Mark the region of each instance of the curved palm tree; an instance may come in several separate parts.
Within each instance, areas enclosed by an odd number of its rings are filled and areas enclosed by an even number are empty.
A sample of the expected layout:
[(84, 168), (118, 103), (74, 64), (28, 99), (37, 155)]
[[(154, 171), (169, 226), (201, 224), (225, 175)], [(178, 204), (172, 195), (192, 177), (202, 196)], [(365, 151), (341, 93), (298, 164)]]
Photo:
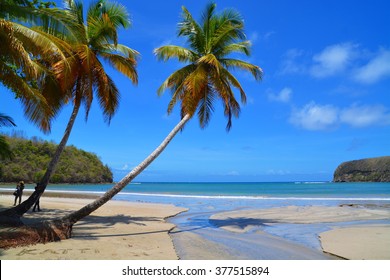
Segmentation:
[(124, 45), (118, 44), (117, 31), (119, 27), (130, 27), (130, 21), (125, 7), (121, 5), (104, 1), (95, 2), (88, 8), (86, 21), (84, 18), (83, 1), (68, 0), (65, 12), (78, 21), (69, 26), (68, 34), (58, 33), (53, 35), (62, 36), (70, 42), (66, 48), (71, 50), (71, 55), (64, 60), (60, 60), (53, 65), (53, 72), (62, 90), (66, 94), (65, 101), (73, 103), (73, 109), (63, 136), (48, 166), (44, 175), (38, 184), (36, 189), (29, 198), (19, 205), (6, 211), (8, 223), (20, 223), (19, 218), (31, 208), (45, 190), (68, 140), (81, 105), (85, 104), (87, 118), (95, 94), (98, 99), (105, 120), (109, 123), (119, 105), (120, 94), (115, 84), (111, 78), (105, 71), (101, 59), (129, 78), (135, 85), (139, 81), (135, 67), (138, 52)]
[(227, 58), (228, 55), (237, 52), (249, 55), (250, 42), (245, 40), (243, 21), (239, 14), (232, 10), (227, 10), (220, 14), (215, 14), (215, 4), (211, 4), (206, 7), (201, 23), (197, 23), (187, 9), (183, 7), (183, 19), (179, 25), (179, 36), (186, 36), (189, 48), (185, 48), (177, 46), (167, 46), (156, 49), (155, 54), (161, 59), (177, 58), (181, 61), (188, 62), (188, 65), (175, 72), (163, 83), (158, 92), (160, 93), (167, 88), (172, 89), (173, 95), (167, 111), (171, 112), (174, 105), (180, 102), (182, 119), (162, 142), (149, 156), (102, 196), (93, 202), (59, 220), (46, 224), (55, 230), (58, 238), (70, 238), (73, 224), (85, 217), (103, 205), (117, 194), (160, 155), (174, 137), (185, 125), (197, 110), (201, 128), (206, 126), (213, 110), (214, 101), (218, 98), (222, 100), (225, 108), (225, 114), (228, 119), (227, 129), (231, 129), (231, 120), (232, 116), (238, 117), (241, 108), (235, 98), (232, 87), (237, 88), (240, 93), (242, 102), (245, 102), (245, 93), (238, 81), (228, 70), (236, 68), (249, 71), (257, 81), (262, 78), (262, 70), (257, 66), (240, 60)]

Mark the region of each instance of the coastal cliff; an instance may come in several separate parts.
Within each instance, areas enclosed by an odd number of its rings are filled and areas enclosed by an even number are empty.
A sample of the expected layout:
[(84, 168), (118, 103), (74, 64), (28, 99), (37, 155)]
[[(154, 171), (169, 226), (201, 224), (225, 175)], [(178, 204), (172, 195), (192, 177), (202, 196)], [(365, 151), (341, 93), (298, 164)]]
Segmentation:
[(390, 182), (390, 156), (383, 156), (385, 157), (370, 158), (345, 162), (339, 165), (335, 171), (333, 181), (336, 182)]

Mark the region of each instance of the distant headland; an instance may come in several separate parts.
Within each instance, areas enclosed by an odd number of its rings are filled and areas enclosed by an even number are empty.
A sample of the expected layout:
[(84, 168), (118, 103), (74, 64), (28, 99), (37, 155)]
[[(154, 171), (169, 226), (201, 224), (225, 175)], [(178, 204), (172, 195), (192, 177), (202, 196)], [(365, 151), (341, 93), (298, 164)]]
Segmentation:
[[(35, 137), (28, 139), (21, 137), (15, 137), (5, 136), (11, 148), (13, 155), (12, 159), (8, 159), (0, 161), (0, 183), (6, 183), (17, 182), (21, 180), (27, 183), (37, 183), (44, 174), (47, 166), (57, 147), (55, 143), (42, 140)], [(68, 183), (72, 184), (77, 183), (113, 183), (113, 175), (109, 167), (103, 164), (96, 154), (84, 151), (73, 146), (67, 146), (62, 154), (57, 167), (49, 183)]]
[(333, 181), (336, 182), (390, 182), (390, 156), (382, 156), (384, 157), (369, 158), (357, 160), (349, 161), (343, 163), (338, 166), (335, 171)]

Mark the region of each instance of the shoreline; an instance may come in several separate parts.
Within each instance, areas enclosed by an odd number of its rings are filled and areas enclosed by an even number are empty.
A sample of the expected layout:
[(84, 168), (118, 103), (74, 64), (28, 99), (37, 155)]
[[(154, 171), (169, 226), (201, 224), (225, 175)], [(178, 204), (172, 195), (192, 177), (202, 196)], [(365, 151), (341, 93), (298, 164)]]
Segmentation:
[[(119, 200), (109, 201), (109, 207), (102, 206), (101, 212), (92, 213), (89, 221), (80, 221), (79, 231), (84, 232), (86, 226), (95, 224), (102, 233), (88, 233), (93, 238), (98, 236), (110, 242), (111, 238), (123, 238), (122, 243), (118, 239), (118, 244), (107, 246), (106, 259), (189, 259), (197, 260), (206, 259), (309, 259), (313, 260), (330, 259), (390, 259), (390, 250), (384, 250), (390, 242), (390, 203), (358, 202), (344, 204), (340, 203), (321, 203), (316, 206), (314, 201), (296, 205), (294, 201), (287, 202), (288, 207), (276, 200), (254, 204), (241, 200), (240, 205), (232, 204), (233, 200), (212, 199), (208, 200), (185, 198), (165, 198), (138, 200), (136, 196), (129, 201), (127, 196), (121, 196)], [(62, 215), (71, 208), (83, 206), (99, 195), (62, 192), (45, 192), (42, 203), (45, 214), (49, 214), (49, 202), (55, 203), (52, 207), (53, 211), (60, 210)], [(135, 242), (151, 244), (156, 240), (152, 231), (144, 227), (150, 223), (158, 222), (164, 225), (158, 232), (166, 234), (162, 242), (170, 245), (166, 249), (169, 253), (160, 252), (151, 256), (148, 246), (129, 257), (129, 251), (134, 250), (129, 246), (124, 250), (123, 242), (127, 242), (127, 237), (136, 235), (144, 237)], [(45, 259), (100, 259), (96, 254), (86, 254), (85, 250), (68, 256), (50, 256), (46, 254)], [(0, 192), (0, 206), (13, 204), (13, 196)], [(364, 243), (351, 244), (351, 235), (359, 234), (361, 238), (354, 242), (364, 242), (365, 251), (353, 250)], [(59, 245), (50, 243), (39, 248), (44, 251), (53, 252)], [(114, 231), (118, 227), (125, 231), (116, 236), (104, 230), (104, 226)], [(32, 259), (38, 256), (20, 256), (20, 251), (13, 254), (16, 259)], [(34, 213), (28, 212), (25, 217), (32, 220), (44, 212)], [(122, 250), (119, 256), (107, 253), (115, 251), (117, 247)], [(80, 235), (75, 234), (76, 238), (87, 238), (87, 233)], [(117, 207), (125, 207), (118, 211), (111, 212)], [(382, 239), (372, 237), (382, 235)], [(0, 250), (0, 260), (4, 256)], [(341, 243), (334, 240), (343, 240)], [(297, 235), (301, 240), (296, 240)]]

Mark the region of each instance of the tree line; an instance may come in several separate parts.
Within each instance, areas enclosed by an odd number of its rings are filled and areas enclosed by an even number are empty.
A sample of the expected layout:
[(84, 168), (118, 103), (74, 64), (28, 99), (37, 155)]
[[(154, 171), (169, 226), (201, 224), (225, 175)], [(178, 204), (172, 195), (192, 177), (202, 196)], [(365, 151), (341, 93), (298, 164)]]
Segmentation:
[[(45, 169), (57, 149), (57, 144), (37, 138), (25, 139), (27, 138), (13, 137), (3, 135), (9, 144), (12, 155), (11, 159), (0, 160), (0, 182), (4, 183), (9, 182), (17, 182), (22, 180), (28, 183), (34, 183), (39, 181), (45, 173)], [(51, 178), (51, 183), (113, 183), (113, 175), (109, 167), (103, 164), (97, 155), (77, 148), (74, 146), (67, 146), (64, 150), (54, 173)]]

